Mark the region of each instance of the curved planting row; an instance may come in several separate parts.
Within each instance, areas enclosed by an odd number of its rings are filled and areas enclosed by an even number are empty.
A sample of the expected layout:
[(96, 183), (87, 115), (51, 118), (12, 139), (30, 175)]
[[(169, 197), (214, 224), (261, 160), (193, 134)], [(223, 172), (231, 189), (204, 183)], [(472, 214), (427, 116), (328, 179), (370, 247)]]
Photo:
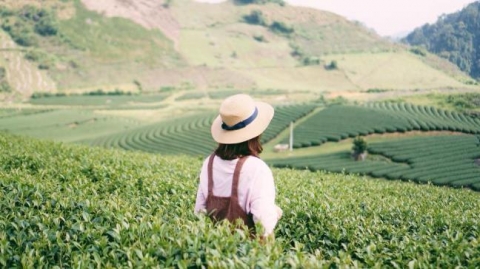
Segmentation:
[(204, 92), (188, 92), (176, 98), (175, 97), (175, 101), (192, 100), (199, 99), (203, 98), (207, 96)]
[[(342, 171), (392, 179), (410, 180), (424, 183), (431, 182), (437, 185), (447, 185), (455, 187), (470, 187), (476, 190), (480, 190), (480, 167), (477, 163), (480, 156), (479, 137), (471, 135), (452, 135), (448, 136), (417, 137), (384, 142), (371, 143), (368, 150), (371, 158), (361, 162), (353, 161), (348, 152), (300, 157), (292, 159), (274, 160), (269, 162), (277, 167), (288, 167), (315, 170), (326, 170), (336, 172)], [(380, 155), (387, 158), (375, 158), (374, 155)]]
[(54, 96), (31, 99), (30, 103), (37, 105), (57, 105), (66, 106), (64, 105), (73, 106), (101, 106), (114, 107), (131, 105), (142, 104), (150, 104), (160, 102), (166, 99), (169, 95), (169, 93), (154, 93), (156, 94), (132, 95), (82, 95), (60, 96)]
[(407, 103), (375, 103), (367, 106), (374, 109), (383, 110), (387, 113), (398, 116), (410, 121), (413, 126), (417, 129), (425, 131), (434, 130), (446, 130), (463, 132), (468, 133), (477, 133), (480, 125), (480, 120), (469, 116), (465, 114), (452, 111), (444, 110), (433, 107), (412, 105)]
[(1, 109), (0, 112), (0, 119), (3, 118), (5, 118), (17, 116), (23, 116), (35, 114), (39, 113), (43, 113), (52, 111), (52, 109), (32, 109), (28, 108), (26, 109), (24, 108), (20, 109), (16, 109), (12, 108), (10, 109)]
[(176, 154), (183, 154), (204, 155), (214, 149), (215, 144), (210, 137), (210, 125), (213, 119), (214, 115), (210, 114), (197, 115), (159, 124), (155, 124), (139, 128), (128, 132), (117, 134), (94, 140), (91, 144), (107, 147), (120, 148), (128, 150), (137, 150), (155, 153)]
[[(114, 148), (122, 148), (128, 150), (137, 150), (155, 153), (172, 154), (207, 155), (215, 149), (216, 144), (211, 137), (210, 132), (211, 123), (216, 115), (212, 113), (208, 113), (187, 117), (166, 122), (143, 127), (127, 132), (113, 135), (97, 139), (91, 142), (92, 145)], [(283, 130), (288, 127), (289, 123), (303, 117), (312, 111), (316, 106), (297, 105), (293, 106), (287, 106), (277, 107), (274, 119), (262, 136), (262, 142), (265, 143), (275, 137)]]
[(420, 106), (402, 103), (376, 103), (365, 106), (332, 106), (318, 112), (295, 128), (294, 137), (294, 147), (298, 148), (319, 145), (328, 141), (338, 141), (350, 137), (375, 133), (398, 132), (403, 132), (415, 130), (428, 131), (439, 130), (452, 131), (475, 134), (480, 133), (480, 120), (461, 113), (447, 111), (431, 107)]

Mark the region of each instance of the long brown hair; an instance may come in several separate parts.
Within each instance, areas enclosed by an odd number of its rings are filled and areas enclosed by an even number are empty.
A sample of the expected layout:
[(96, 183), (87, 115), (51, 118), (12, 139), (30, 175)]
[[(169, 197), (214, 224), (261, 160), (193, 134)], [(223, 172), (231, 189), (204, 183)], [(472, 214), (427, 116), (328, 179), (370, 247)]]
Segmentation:
[(258, 157), (263, 150), (263, 148), (260, 142), (260, 135), (249, 140), (240, 143), (234, 144), (219, 144), (215, 151), (215, 155), (219, 156), (222, 160), (232, 160), (244, 156), (253, 156)]

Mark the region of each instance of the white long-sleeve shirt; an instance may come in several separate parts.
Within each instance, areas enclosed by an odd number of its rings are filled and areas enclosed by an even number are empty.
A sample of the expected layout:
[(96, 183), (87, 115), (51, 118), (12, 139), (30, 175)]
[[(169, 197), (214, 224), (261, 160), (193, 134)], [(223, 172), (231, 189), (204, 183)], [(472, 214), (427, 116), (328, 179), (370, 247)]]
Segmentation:
[[(246, 213), (252, 213), (255, 222), (260, 221), (265, 230), (264, 236), (272, 233), (278, 221), (277, 208), (275, 204), (275, 194), (276, 194), (273, 175), (269, 167), (261, 159), (251, 156), (244, 163), (239, 176), (238, 197), (239, 204)], [(230, 197), (234, 170), (238, 159), (232, 160), (223, 160), (216, 155), (213, 164), (213, 180), (214, 182), (213, 195), (223, 197)], [(208, 194), (208, 157), (203, 164), (200, 175), (200, 180), (195, 207), (195, 213), (198, 213), (206, 209), (206, 201)]]

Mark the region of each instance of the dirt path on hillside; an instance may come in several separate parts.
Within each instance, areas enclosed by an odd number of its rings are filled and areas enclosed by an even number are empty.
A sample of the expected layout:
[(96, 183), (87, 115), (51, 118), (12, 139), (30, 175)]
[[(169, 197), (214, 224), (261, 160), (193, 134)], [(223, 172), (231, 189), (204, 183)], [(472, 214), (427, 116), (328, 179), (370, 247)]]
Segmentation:
[(160, 29), (168, 38), (172, 40), (176, 50), (178, 47), (180, 32), (180, 25), (171, 13), (171, 11), (163, 6), (163, 1), (153, 0), (81, 0), (84, 5), (89, 9), (103, 14), (109, 17), (120, 17), (129, 19), (149, 29)]

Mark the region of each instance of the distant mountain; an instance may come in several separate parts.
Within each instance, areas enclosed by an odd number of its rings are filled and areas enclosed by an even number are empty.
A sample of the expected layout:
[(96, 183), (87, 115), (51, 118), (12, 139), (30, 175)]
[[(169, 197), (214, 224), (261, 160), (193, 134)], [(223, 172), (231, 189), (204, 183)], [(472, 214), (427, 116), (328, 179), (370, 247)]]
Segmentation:
[(11, 91), (25, 98), (38, 91), (53, 92), (57, 91), (128, 90), (154, 91), (178, 89), (220, 90), (224, 89), (243, 90), (264, 90), (277, 89), (293, 91), (341, 91), (377, 89), (411, 89), (453, 87), (462, 87), (470, 78), (446, 61), (430, 54), (418, 55), (405, 46), (397, 44), (379, 36), (362, 25), (335, 14), (310, 8), (289, 6), (280, 0), (232, 0), (219, 4), (198, 3), (192, 0), (42, 0), (2, 0), (0, 8), (0, 67), (4, 92)]
[(475, 78), (480, 79), (480, 2), (477, 1), (469, 5), (462, 10), (458, 12), (440, 17), (438, 21), (434, 24), (427, 24), (415, 30), (404, 39), (405, 42), (411, 45), (424, 47), (429, 51), (438, 55), (458, 65), (460, 69), (468, 73)]

